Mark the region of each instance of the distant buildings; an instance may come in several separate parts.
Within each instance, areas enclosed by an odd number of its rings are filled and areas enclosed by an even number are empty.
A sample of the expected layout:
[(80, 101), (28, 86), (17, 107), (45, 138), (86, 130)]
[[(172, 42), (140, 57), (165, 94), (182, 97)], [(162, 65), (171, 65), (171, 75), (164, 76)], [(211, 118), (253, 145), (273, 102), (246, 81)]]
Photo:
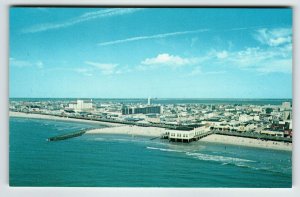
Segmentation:
[(249, 115), (244, 114), (240, 116), (239, 119), (240, 122), (247, 122), (252, 120), (255, 118), (253, 116), (249, 116)]
[[(85, 100), (81, 99), (76, 101), (68, 99), (36, 100), (31, 101), (15, 100), (10, 101), (10, 111), (30, 113), (36, 113), (50, 115), (57, 115), (67, 117), (76, 117), (93, 119), (97, 120), (102, 119), (106, 121), (130, 122), (140, 124), (162, 126), (167, 126), (179, 128), (199, 128), (199, 125), (206, 125), (212, 131), (248, 133), (276, 136), (282, 136), (292, 138), (292, 132), (293, 128), (292, 106), (292, 102), (285, 102), (278, 104), (260, 104), (262, 105), (248, 104), (239, 105), (235, 104), (221, 104), (181, 103), (151, 104), (152, 99), (148, 98), (139, 102), (135, 102), (108, 100)], [(174, 131), (168, 138), (178, 140), (190, 140), (193, 135), (189, 135)], [(199, 134), (195, 133), (194, 136)]]
[(283, 110), (290, 110), (291, 108), (291, 103), (289, 102), (283, 102), (282, 105)]
[(135, 114), (161, 114), (162, 110), (161, 111), (161, 106), (151, 106), (137, 107), (133, 107), (123, 106), (122, 111), (122, 115)]
[(283, 102), (281, 108), (280, 112), (281, 110), (282, 112), (283, 120), (291, 120), (292, 118), (292, 107), (290, 102)]
[(88, 101), (82, 100), (77, 100), (77, 102), (73, 102), (69, 104), (68, 108), (75, 111), (85, 111), (93, 109), (92, 100)]

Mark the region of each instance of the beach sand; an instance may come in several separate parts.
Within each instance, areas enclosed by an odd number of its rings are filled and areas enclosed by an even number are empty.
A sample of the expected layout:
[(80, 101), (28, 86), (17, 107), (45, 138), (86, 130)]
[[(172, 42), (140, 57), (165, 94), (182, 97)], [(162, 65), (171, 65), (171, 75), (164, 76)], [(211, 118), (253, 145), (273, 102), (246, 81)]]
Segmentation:
[(109, 128), (93, 129), (86, 132), (86, 134), (121, 134), (132, 135), (154, 137), (158, 137), (160, 136), (167, 131), (167, 129), (155, 127), (143, 127), (135, 126), (123, 125), (125, 126), (113, 127)]
[(266, 141), (249, 138), (237, 137), (233, 136), (229, 136), (213, 134), (198, 140), (200, 141), (207, 142), (211, 142), (218, 143), (235, 145), (242, 146), (254, 147), (261, 148), (274, 149), (279, 150), (283, 150), (292, 151), (292, 143), (279, 142), (273, 141)]
[[(92, 129), (86, 132), (86, 134), (121, 134), (141, 136), (155, 137), (159, 137), (164, 133), (168, 131), (168, 129), (155, 127), (144, 127), (127, 125), (121, 124), (95, 121), (78, 119), (58, 117), (56, 116), (35, 114), (31, 114), (16, 112), (11, 112), (8, 114), (12, 117), (20, 117), (27, 118), (44, 119), (55, 120), (80, 122), (96, 124), (105, 125), (109, 127), (98, 129)], [(203, 141), (204, 142), (209, 142), (227, 144), (242, 146), (245, 146), (262, 148), (292, 151), (292, 143), (277, 142), (271, 141), (264, 141), (255, 139), (239, 137), (213, 134), (199, 140), (199, 142)]]

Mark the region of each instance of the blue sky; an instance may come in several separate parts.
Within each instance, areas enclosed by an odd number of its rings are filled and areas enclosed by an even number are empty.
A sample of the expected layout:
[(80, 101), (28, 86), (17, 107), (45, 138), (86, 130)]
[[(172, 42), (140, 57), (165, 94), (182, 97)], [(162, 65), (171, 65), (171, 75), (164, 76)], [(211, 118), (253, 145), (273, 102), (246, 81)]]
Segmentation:
[(282, 9), (250, 8), (104, 8), (10, 8), (10, 97), (51, 97), (144, 98), (148, 97), (169, 98), (292, 98), (292, 10), (287, 8)]

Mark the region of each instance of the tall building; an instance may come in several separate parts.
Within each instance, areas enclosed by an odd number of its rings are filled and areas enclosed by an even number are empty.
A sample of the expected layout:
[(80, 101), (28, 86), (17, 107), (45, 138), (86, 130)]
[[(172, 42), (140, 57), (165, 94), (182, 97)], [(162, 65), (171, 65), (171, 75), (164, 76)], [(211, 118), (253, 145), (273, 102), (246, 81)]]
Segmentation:
[(161, 106), (153, 106), (137, 107), (131, 107), (123, 106), (122, 110), (122, 114), (124, 115), (131, 114), (160, 114), (162, 110), (161, 111)]
[(291, 103), (289, 102), (283, 102), (282, 104), (282, 108), (285, 110), (287, 110), (291, 109)]
[(291, 110), (287, 110), (283, 112), (283, 120), (291, 120), (292, 118), (292, 111)]
[(92, 101), (93, 100), (88, 101), (82, 100), (77, 100), (77, 102), (70, 103), (69, 105), (69, 109), (73, 109), (75, 111), (80, 111), (91, 110), (93, 108)]

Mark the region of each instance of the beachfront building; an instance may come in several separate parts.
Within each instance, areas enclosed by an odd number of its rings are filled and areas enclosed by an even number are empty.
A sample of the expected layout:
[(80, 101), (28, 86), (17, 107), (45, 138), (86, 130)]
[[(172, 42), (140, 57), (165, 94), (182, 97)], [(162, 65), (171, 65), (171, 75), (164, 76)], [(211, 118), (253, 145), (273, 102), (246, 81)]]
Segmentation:
[(285, 110), (290, 110), (291, 108), (291, 103), (289, 102), (283, 102), (282, 105), (282, 109)]
[(203, 126), (202, 126), (189, 131), (181, 130), (169, 130), (167, 133), (169, 141), (180, 142), (189, 142), (200, 139), (202, 137), (208, 135), (210, 131), (209, 127)]
[(192, 141), (195, 135), (195, 132), (193, 130), (189, 131), (173, 130), (171, 130), (168, 134), (170, 142), (171, 141), (178, 142), (176, 141), (184, 142), (188, 142)]
[(136, 114), (160, 114), (162, 110), (161, 111), (161, 106), (151, 106), (137, 107), (133, 107), (123, 106), (122, 109), (122, 113), (123, 115)]
[(68, 108), (73, 110), (76, 111), (88, 111), (93, 109), (93, 107), (92, 100), (88, 101), (84, 100), (77, 100), (77, 102), (73, 102), (69, 103), (69, 104)]
[(261, 134), (265, 134), (266, 135), (280, 137), (284, 137), (284, 132), (282, 131), (266, 130), (263, 130), (259, 133)]

